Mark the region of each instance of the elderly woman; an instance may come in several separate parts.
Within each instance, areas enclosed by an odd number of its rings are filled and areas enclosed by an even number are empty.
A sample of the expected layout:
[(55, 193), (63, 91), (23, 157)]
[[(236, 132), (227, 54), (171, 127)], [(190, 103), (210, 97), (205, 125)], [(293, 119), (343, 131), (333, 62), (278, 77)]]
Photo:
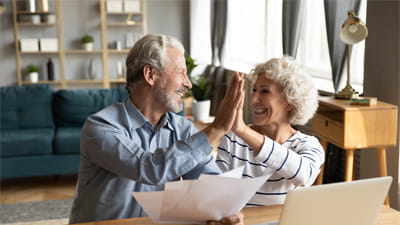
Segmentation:
[(251, 102), (253, 113), (253, 124), (246, 125), (242, 118), (242, 106), (238, 112), (236, 121), (231, 132), (223, 137), (218, 148), (217, 163), (222, 171), (227, 171), (244, 165), (244, 171), (242, 176), (250, 178), (268, 174), (267, 182), (258, 190), (253, 198), (248, 202), (248, 206), (283, 204), (288, 190), (303, 186), (308, 186), (312, 185), (319, 173), (324, 160), (324, 151), (317, 138), (303, 133), (293, 128), (293, 125), (303, 125), (312, 117), (318, 106), (318, 94), (308, 73), (290, 57), (275, 58), (256, 66), (251, 73), (251, 78), (253, 85), (251, 96)]

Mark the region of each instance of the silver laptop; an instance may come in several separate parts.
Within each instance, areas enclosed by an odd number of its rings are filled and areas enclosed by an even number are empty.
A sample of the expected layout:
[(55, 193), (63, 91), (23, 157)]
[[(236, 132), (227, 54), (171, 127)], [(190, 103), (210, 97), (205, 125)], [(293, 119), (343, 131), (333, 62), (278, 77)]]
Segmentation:
[(259, 224), (257, 225), (350, 225), (375, 225), (382, 205), (387, 194), (393, 177), (380, 177), (347, 182), (335, 183), (322, 185), (318, 185), (305, 188), (301, 188), (289, 191), (284, 204), (279, 221)]

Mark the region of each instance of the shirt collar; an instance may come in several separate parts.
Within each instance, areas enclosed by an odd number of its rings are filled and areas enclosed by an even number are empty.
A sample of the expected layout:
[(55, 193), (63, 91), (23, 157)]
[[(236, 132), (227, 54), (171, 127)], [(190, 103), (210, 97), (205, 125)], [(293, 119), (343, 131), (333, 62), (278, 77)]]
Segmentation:
[[(127, 108), (129, 117), (131, 117), (131, 127), (132, 129), (136, 129), (144, 126), (146, 123), (151, 124), (137, 108), (132, 102), (130, 98), (128, 97), (125, 103), (126, 107)], [(172, 124), (173, 118), (170, 112), (169, 112), (163, 115), (160, 122), (161, 126), (159, 127), (165, 127), (171, 130), (175, 130), (173, 125)]]
[(172, 126), (173, 120), (173, 118), (172, 114), (171, 116), (172, 112), (169, 112), (165, 114), (164, 118), (167, 118), (165, 119), (166, 123), (164, 126), (171, 130), (175, 130), (173, 124)]

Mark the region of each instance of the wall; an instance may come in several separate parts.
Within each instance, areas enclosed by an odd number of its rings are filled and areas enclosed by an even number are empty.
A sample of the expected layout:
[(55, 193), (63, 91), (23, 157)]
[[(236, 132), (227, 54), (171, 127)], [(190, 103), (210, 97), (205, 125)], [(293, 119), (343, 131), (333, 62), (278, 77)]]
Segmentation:
[[(186, 48), (189, 48), (189, 0), (147, 0), (147, 29), (148, 33), (158, 33), (171, 35), (180, 39)], [(6, 9), (0, 16), (0, 86), (8, 86), (17, 84), (15, 57), (14, 40), (12, 13), (12, 0), (5, 0), (4, 3)], [(81, 15), (84, 19), (86, 21), (84, 25), (93, 29), (93, 24), (99, 24), (99, 18), (96, 14), (99, 7), (91, 7), (85, 12), (76, 13), (76, 7), (72, 5), (96, 5), (97, 0), (87, 0), (83, 2), (79, 1), (68, 1), (62, 0), (65, 7), (67, 11), (63, 11), (64, 35), (70, 35), (65, 31), (73, 29), (76, 18), (82, 18), (70, 15)], [(65, 47), (70, 44), (66, 42)], [(99, 32), (96, 36), (100, 37)], [(96, 44), (100, 44), (99, 40)], [(74, 67), (75, 65), (67, 65)], [(82, 10), (86, 8), (81, 7)], [(75, 63), (78, 64), (79, 60)]]
[[(367, 19), (366, 23), (369, 30), (369, 35), (366, 40), (365, 67), (365, 75), (364, 88), (366, 96), (376, 96), (379, 100), (400, 106), (400, 29), (400, 5), (399, 1), (387, 0), (378, 1), (374, 0), (368, 0)], [(390, 202), (391, 206), (400, 210), (399, 155), (399, 144), (398, 146), (387, 148), (388, 175), (394, 178), (390, 191)], [(373, 149), (370, 151), (361, 151), (361, 178), (378, 176), (379, 172), (377, 158), (377, 152)], [(400, 127), (400, 121), (397, 126)]]
[(190, 44), (189, 36), (190, 32), (189, 9), (189, 0), (147, 0), (147, 7), (148, 29), (148, 33), (159, 33), (164, 34), (171, 35), (178, 38), (183, 44), (188, 51)]

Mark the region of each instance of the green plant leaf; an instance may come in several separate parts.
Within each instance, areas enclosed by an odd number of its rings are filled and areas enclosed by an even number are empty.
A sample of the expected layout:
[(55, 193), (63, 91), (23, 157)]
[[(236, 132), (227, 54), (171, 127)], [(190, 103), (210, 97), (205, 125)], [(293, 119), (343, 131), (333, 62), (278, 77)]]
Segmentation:
[(189, 55), (186, 54), (185, 57), (186, 62), (187, 74), (189, 78), (190, 81), (193, 82), (192, 79), (191, 75), (192, 71), (196, 66), (197, 68), (197, 64), (195, 64), (195, 60)]
[(206, 100), (211, 99), (212, 95), (212, 83), (207, 79), (205, 75), (202, 75), (202, 76), (192, 84), (192, 93), (194, 98), (198, 101)]
[(87, 34), (85, 35), (81, 38), (81, 43), (90, 43), (94, 42), (94, 38), (91, 36)]
[(29, 64), (27, 67), (27, 71), (28, 73), (35, 72), (39, 72), (39, 67), (33, 64)]
[(212, 95), (212, 84), (210, 80), (203, 74), (196, 79), (191, 75), (192, 71), (197, 65), (194, 59), (189, 55), (185, 55), (187, 71), (187, 75), (189, 79), (192, 84), (192, 88), (191, 91), (192, 95), (197, 101), (201, 101), (211, 99)]

